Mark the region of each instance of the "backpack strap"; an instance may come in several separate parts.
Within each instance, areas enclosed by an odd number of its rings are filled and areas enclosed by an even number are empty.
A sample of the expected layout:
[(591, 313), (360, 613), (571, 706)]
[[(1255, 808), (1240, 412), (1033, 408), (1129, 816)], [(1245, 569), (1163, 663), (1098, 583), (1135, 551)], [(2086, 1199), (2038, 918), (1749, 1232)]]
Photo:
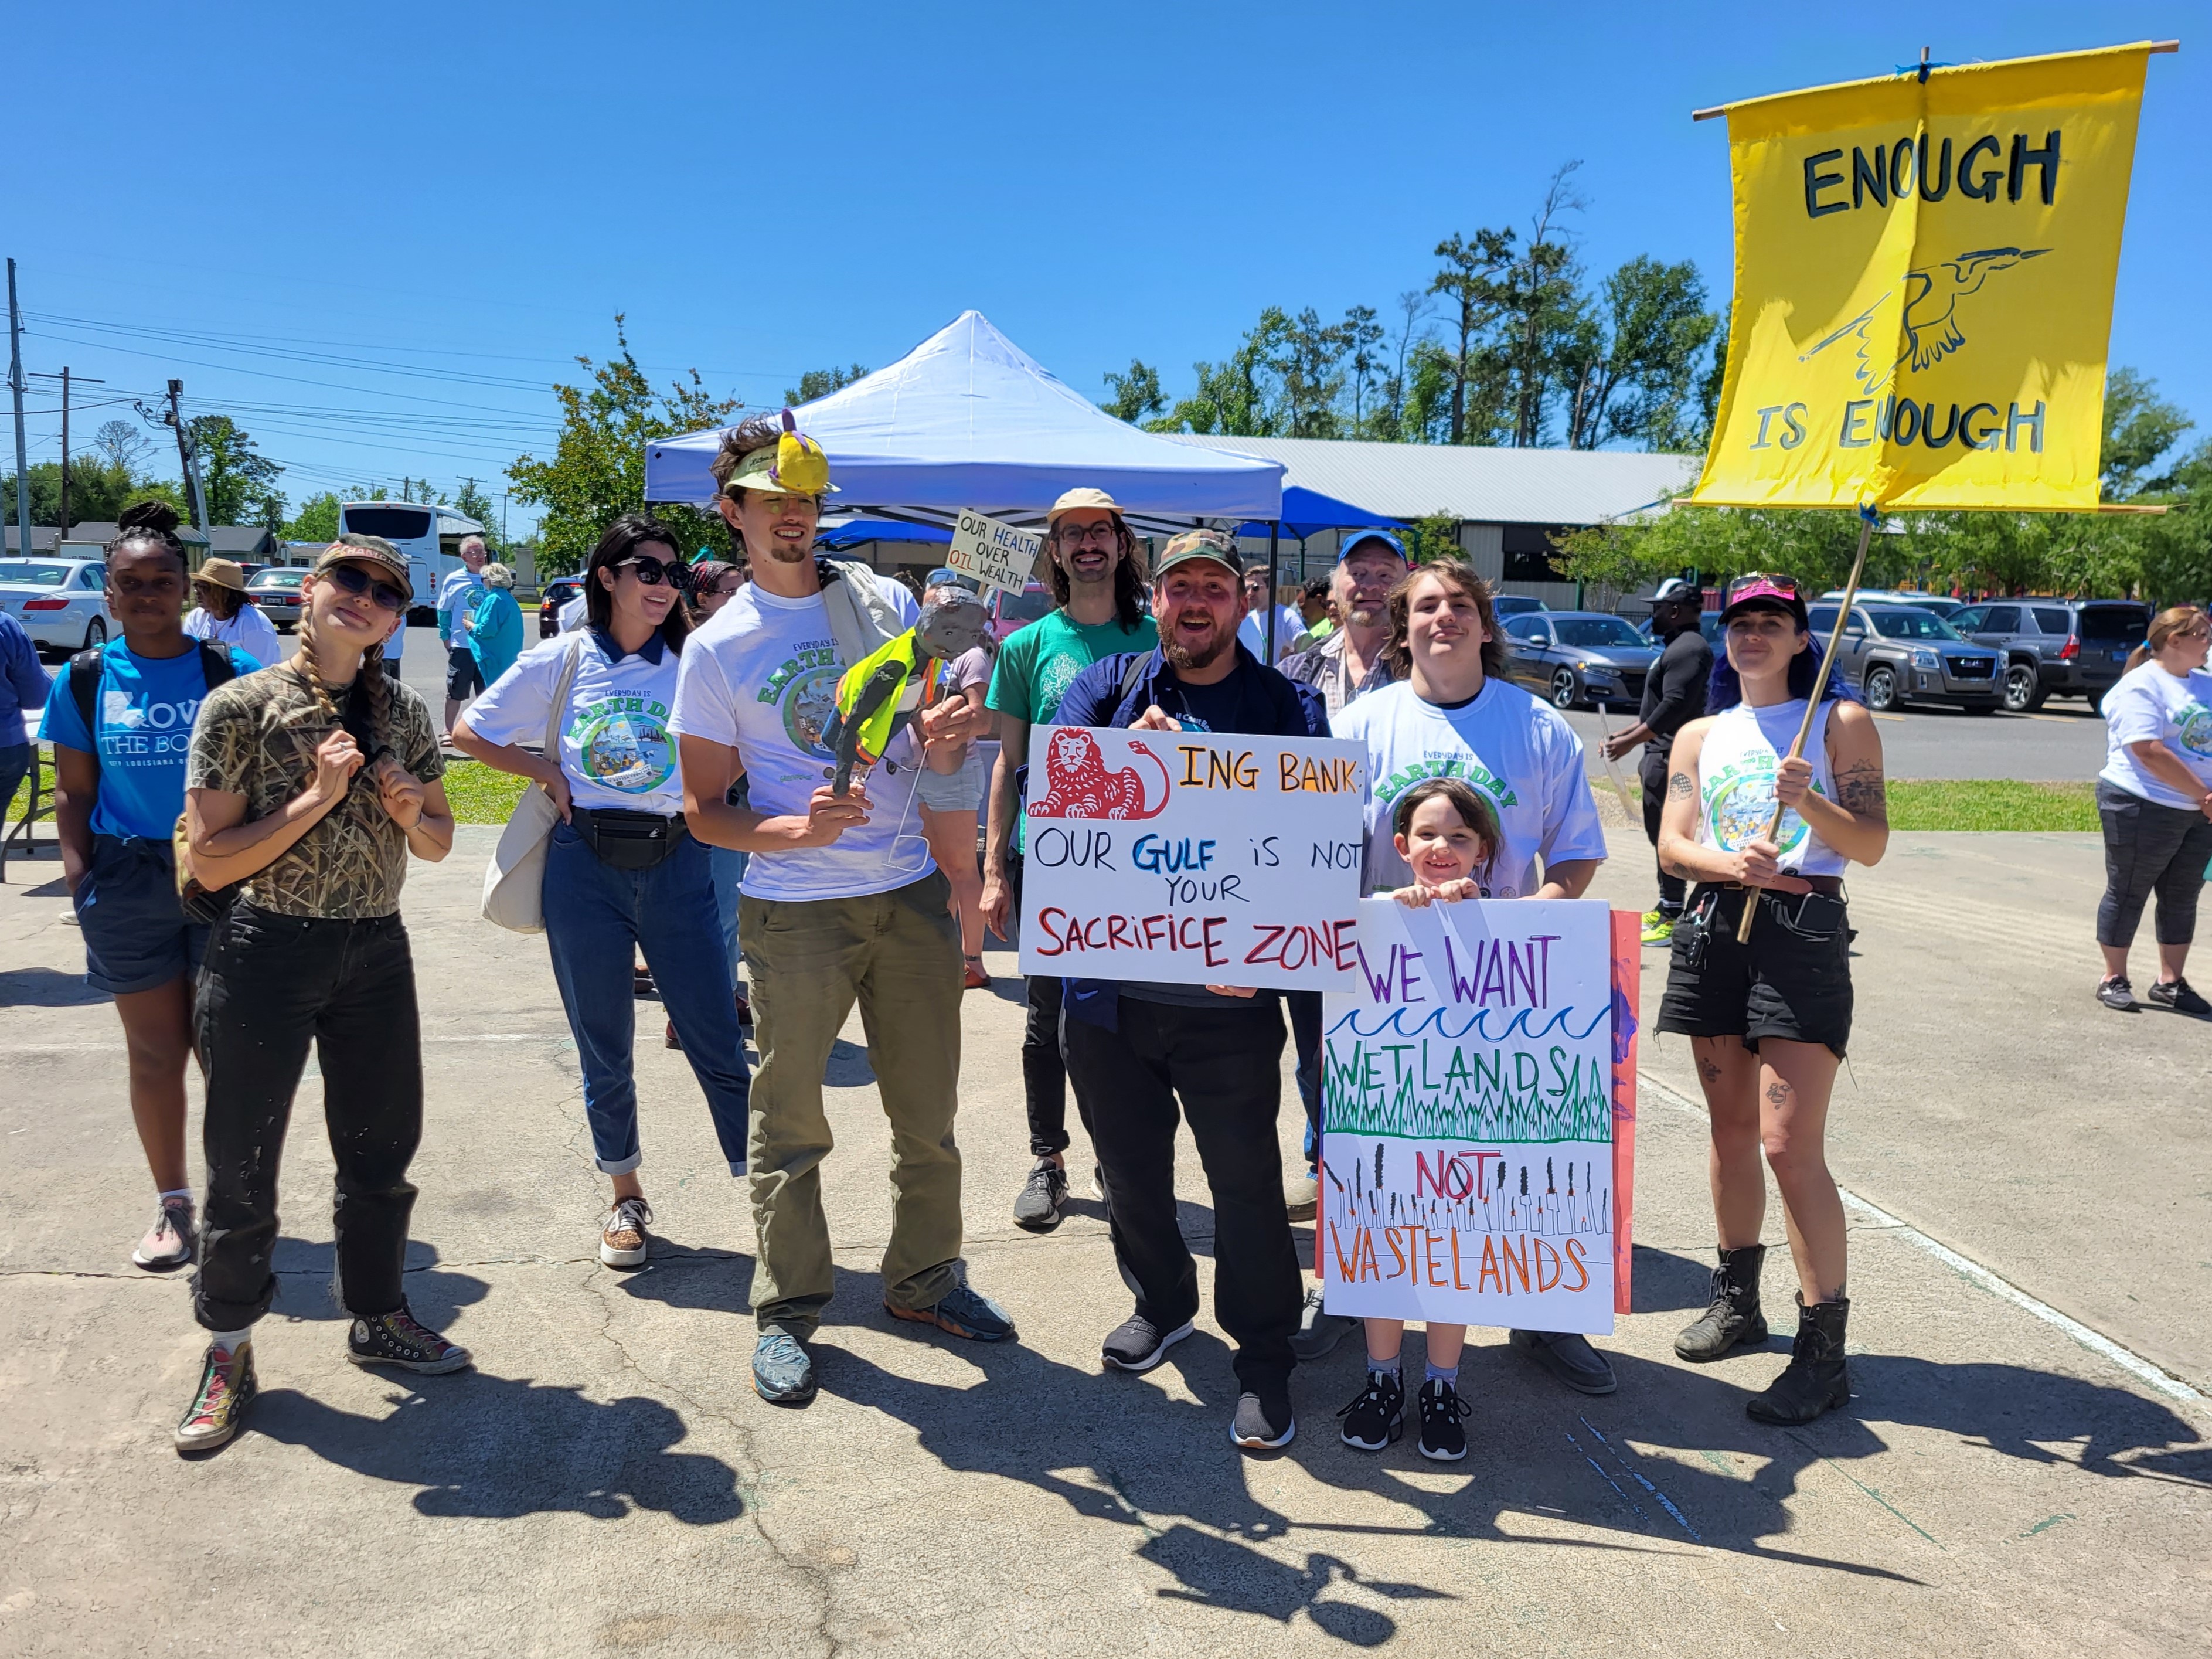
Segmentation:
[(211, 690), (237, 677), (235, 666), (228, 648), (213, 641), (202, 639), (198, 645), (205, 688)]
[(103, 670), (105, 646), (84, 648), (70, 657), (68, 666), (70, 692), (89, 739), (93, 742), (94, 753), (98, 752), (96, 720), (98, 685)]
[(1124, 672), (1116, 707), (1128, 700), (1142, 679), (1152, 653), (1147, 652), (1139, 652), (1132, 654)]

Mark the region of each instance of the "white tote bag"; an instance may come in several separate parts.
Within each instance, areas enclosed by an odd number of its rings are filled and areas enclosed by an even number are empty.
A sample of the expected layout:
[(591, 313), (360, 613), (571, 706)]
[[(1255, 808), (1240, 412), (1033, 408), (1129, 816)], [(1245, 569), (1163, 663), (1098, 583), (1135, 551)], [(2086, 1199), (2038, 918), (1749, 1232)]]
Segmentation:
[[(541, 785), (532, 781), (520, 797), (485, 868), (481, 909), (484, 919), (509, 930), (526, 933), (543, 933), (542, 890), (548, 842), (554, 826), (561, 821), (560, 812)], [(550, 706), (543, 753), (558, 765), (562, 719), (577, 672), (584, 635), (580, 631), (570, 634), (564, 662)]]

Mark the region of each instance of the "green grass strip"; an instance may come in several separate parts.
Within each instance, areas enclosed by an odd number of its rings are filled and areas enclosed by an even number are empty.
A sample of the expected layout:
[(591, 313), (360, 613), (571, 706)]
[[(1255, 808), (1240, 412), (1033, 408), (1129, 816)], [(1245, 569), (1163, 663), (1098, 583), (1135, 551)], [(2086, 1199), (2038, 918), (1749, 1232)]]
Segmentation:
[(1901, 831), (2096, 831), (2100, 828), (2093, 781), (2027, 782), (2011, 781), (1953, 781), (1893, 780), (1887, 785), (1892, 829)]

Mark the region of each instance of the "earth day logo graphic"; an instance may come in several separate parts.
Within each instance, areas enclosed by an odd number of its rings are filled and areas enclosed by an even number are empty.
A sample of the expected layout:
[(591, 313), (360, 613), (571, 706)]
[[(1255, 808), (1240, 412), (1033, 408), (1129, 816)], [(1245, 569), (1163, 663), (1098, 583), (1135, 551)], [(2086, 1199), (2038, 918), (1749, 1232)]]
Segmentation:
[[(1774, 759), (1764, 757), (1725, 766), (1705, 784), (1704, 794), (1706, 817), (1716, 845), (1724, 851), (1737, 852), (1752, 841), (1765, 838), (1777, 805), (1774, 788), (1777, 768)], [(1808, 827), (1796, 811), (1784, 811), (1777, 844), (1784, 856), (1799, 848), (1807, 839)]]
[(675, 772), (675, 756), (665, 723), (668, 711), (659, 701), (637, 696), (615, 696), (582, 708), (570, 730), (586, 777), (609, 789), (629, 793), (647, 793), (664, 784)]
[(1990, 276), (2054, 250), (2008, 246), (1970, 251), (1923, 269), (1908, 270), (1902, 319), (1904, 349), (1893, 362), (1880, 366), (1870, 359), (1875, 347), (1868, 332), (1876, 313), (1895, 290), (1886, 291), (1874, 304), (1799, 356), (1801, 364), (1848, 337), (1858, 343), (1854, 374), (1869, 396), (1889, 385), (1901, 365), (1914, 373), (1932, 367), (1968, 343), (1957, 319), (1958, 301), (1978, 292)]
[(2191, 699), (2175, 712), (2174, 720), (2179, 741), (2191, 753), (2199, 755), (2212, 753), (2212, 711)]

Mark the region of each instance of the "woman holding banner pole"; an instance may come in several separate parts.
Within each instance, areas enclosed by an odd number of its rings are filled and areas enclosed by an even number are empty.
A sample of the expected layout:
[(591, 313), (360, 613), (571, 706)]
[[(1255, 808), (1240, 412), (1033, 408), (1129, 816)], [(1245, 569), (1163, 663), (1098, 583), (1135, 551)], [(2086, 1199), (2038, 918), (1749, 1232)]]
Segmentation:
[[(1825, 1124), (1834, 1076), (1849, 1036), (1852, 1005), (1843, 874), (1846, 864), (1879, 862), (1888, 836), (1881, 744), (1871, 718), (1830, 680), (1801, 757), (1790, 753), (1820, 674), (1803, 600), (1790, 578), (1749, 574), (1733, 584), (1722, 614), (1726, 653), (1714, 669), (1706, 717), (1684, 726), (1674, 744), (1658, 850), (1662, 866), (1697, 884), (1674, 935), (1668, 977), (1656, 1030), (1690, 1036), (1711, 1118), (1710, 1177), (1720, 1240), (1709, 1309), (1674, 1340), (1678, 1356), (1702, 1364), (1767, 1338), (1759, 1292), (1765, 1194), (1761, 1154), (1776, 1176), (1799, 1284), (1799, 1323), (1789, 1368), (1746, 1407), (1753, 1419), (1779, 1425), (1806, 1424), (1850, 1398), (1844, 1358), (1847, 1316), (1845, 1217), (1824, 1155)], [(1747, 941), (1738, 939), (1745, 904), (1758, 909)]]

